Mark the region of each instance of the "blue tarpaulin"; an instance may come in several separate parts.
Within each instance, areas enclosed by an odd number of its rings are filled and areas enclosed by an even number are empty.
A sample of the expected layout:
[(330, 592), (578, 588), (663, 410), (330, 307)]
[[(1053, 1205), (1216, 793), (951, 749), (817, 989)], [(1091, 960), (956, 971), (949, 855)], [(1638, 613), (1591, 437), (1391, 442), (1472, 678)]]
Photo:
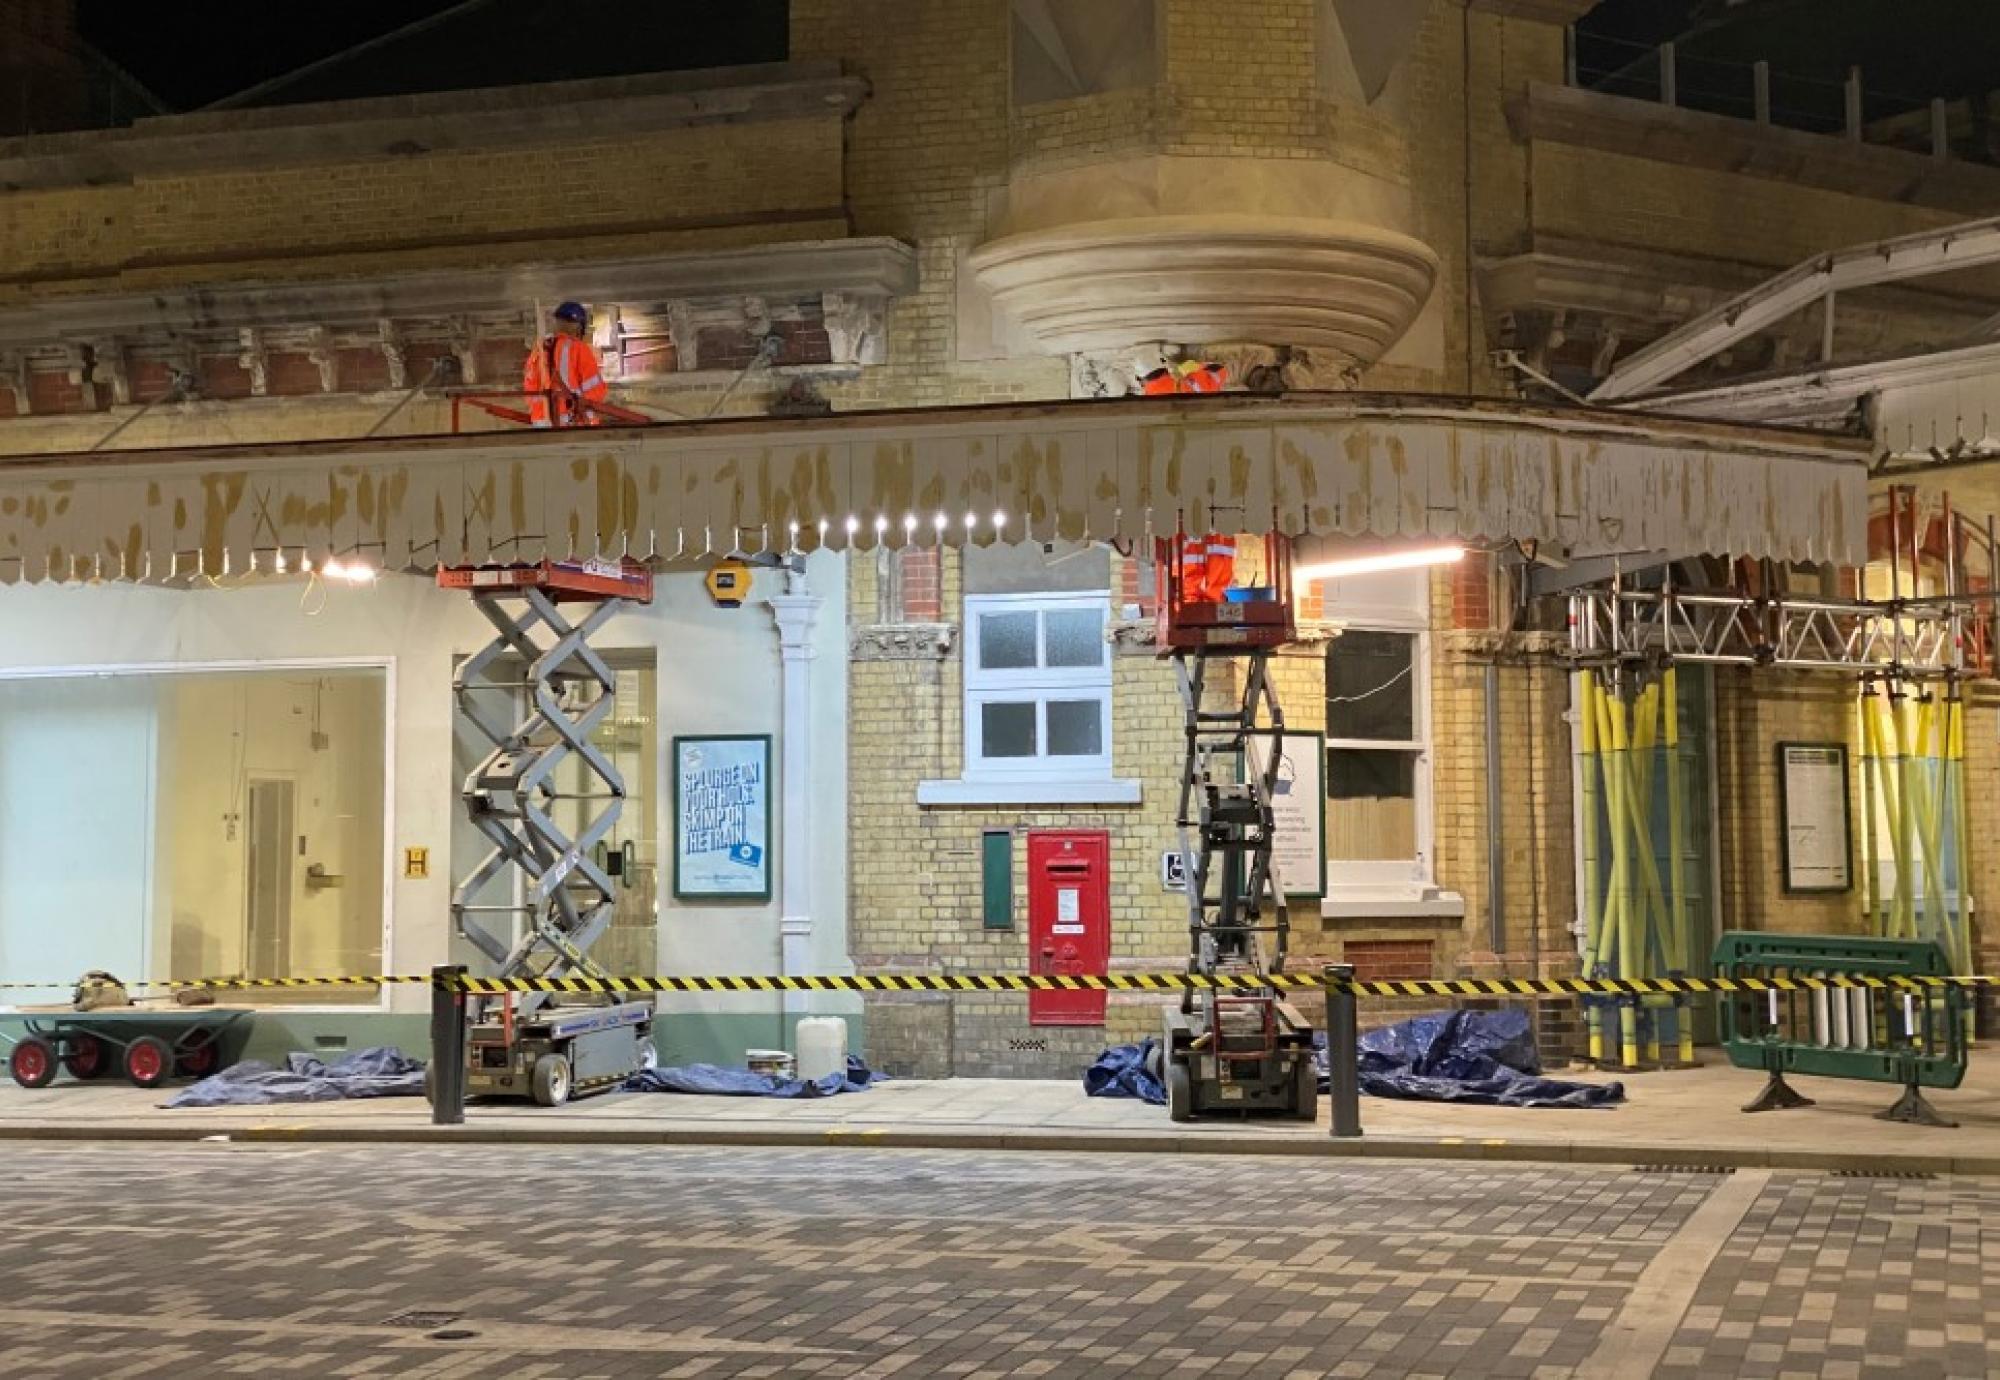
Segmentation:
[(1087, 1096), (1137, 1098), (1156, 1105), (1164, 1105), (1167, 1100), (1163, 1086), (1148, 1070), (1148, 1062), (1158, 1042), (1149, 1036), (1142, 1044), (1115, 1046), (1105, 1050), (1085, 1072), (1083, 1078)]
[[(1494, 1011), (1465, 1010), (1427, 1014), (1360, 1035), (1358, 1067), (1361, 1091), (1369, 1095), (1399, 1099), (1531, 1107), (1606, 1108), (1624, 1100), (1622, 1083), (1590, 1084), (1543, 1078), (1527, 1013), (1517, 1007)], [(1324, 1087), (1326, 1057), (1323, 1043), (1318, 1052)]]
[(865, 1090), (871, 1083), (883, 1081), (884, 1076), (873, 1072), (859, 1058), (849, 1055), (845, 1074), (835, 1073), (812, 1081), (755, 1073), (746, 1068), (699, 1064), (641, 1070), (624, 1084), (625, 1091), (749, 1097), (815, 1098)]
[[(1454, 1011), (1424, 1015), (1363, 1034), (1359, 1039), (1358, 1076), (1362, 1093), (1387, 1098), (1510, 1106), (1585, 1108), (1609, 1107), (1625, 1099), (1621, 1083), (1589, 1084), (1543, 1078), (1527, 1014), (1518, 1008), (1495, 1011)], [(1131, 1097), (1161, 1106), (1166, 1100), (1164, 1089), (1147, 1067), (1157, 1042), (1149, 1037), (1143, 1044), (1108, 1047), (1083, 1074), (1085, 1093), (1095, 1097)], [(1324, 1033), (1314, 1036), (1321, 1091), (1326, 1091), (1328, 1070)]]
[(353, 1052), (329, 1064), (310, 1053), (293, 1052), (282, 1068), (257, 1060), (242, 1061), (176, 1092), (163, 1105), (168, 1108), (229, 1106), (316, 1102), (394, 1096), (422, 1096), (424, 1064), (391, 1047), (376, 1047)]

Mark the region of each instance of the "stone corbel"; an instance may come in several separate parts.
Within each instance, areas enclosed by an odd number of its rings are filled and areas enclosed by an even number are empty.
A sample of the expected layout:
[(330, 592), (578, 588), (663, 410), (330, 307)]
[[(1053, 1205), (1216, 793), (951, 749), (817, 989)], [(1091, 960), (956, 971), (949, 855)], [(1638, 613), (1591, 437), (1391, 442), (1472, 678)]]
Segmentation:
[(268, 362), (261, 331), (253, 327), (246, 327), (239, 330), (239, 341), (242, 347), (236, 360), (249, 374), (251, 395), (258, 397), (268, 396)]
[(392, 390), (405, 390), (409, 385), (407, 379), (407, 358), (403, 339), (394, 322), (388, 318), (380, 318), (377, 322), (378, 348), (383, 356), (387, 367), (388, 386)]
[(126, 406), (132, 403), (130, 375), (126, 350), (123, 344), (114, 337), (92, 342), (89, 347), (92, 379), (97, 384), (110, 386), (112, 406)]
[(886, 362), (886, 302), (882, 297), (830, 292), (822, 295), (823, 322), (829, 341), (831, 363), (853, 365), (878, 365)]
[(1157, 646), (1157, 622), (1153, 619), (1115, 619), (1109, 625), (1107, 636), (1115, 655), (1151, 654)]
[(1138, 391), (1139, 370), (1137, 362), (1127, 353), (1080, 352), (1071, 355), (1071, 397), (1076, 399), (1126, 397)]
[(772, 319), (768, 302), (762, 297), (749, 296), (742, 299), (741, 311), (744, 328), (752, 337), (760, 339), (772, 333)]
[(902, 623), (860, 627), (854, 631), (850, 645), (852, 659), (858, 661), (915, 660), (938, 660), (948, 655), (954, 645), (956, 626), (948, 623)]
[(338, 391), (338, 357), (327, 330), (320, 325), (310, 330), (307, 356), (318, 372), (322, 393), (332, 393)]
[(24, 417), (32, 414), (28, 384), (29, 368), (27, 354), (21, 350), (0, 354), (0, 390), (4, 390), (11, 396), (13, 416)]
[(81, 344), (71, 343), (61, 346), (65, 380), (79, 389), (85, 411), (97, 410), (97, 387), (93, 377), (93, 362), (91, 348)]
[[(461, 381), (467, 384), (476, 384), (480, 382), (476, 359), (476, 336), (469, 321), (463, 317), (454, 317), (449, 321), (447, 338), (449, 348), (458, 363)], [(532, 349), (534, 341), (531, 334), (528, 347)]]
[(698, 331), (690, 304), (684, 300), (676, 300), (667, 304), (666, 312), (671, 340), (675, 348), (676, 369), (682, 373), (698, 369)]

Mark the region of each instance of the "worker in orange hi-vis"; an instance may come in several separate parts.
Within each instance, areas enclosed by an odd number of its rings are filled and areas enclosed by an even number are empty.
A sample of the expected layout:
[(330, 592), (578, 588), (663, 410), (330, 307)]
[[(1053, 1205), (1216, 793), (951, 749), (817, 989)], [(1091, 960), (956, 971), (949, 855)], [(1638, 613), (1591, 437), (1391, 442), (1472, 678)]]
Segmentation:
[(1202, 587), (1206, 602), (1224, 602), (1235, 575), (1237, 540), (1234, 534), (1210, 532), (1205, 539)]
[(529, 395), (529, 411), (534, 427), (596, 426), (603, 423), (592, 405), (606, 401), (608, 390), (597, 355), (584, 337), (589, 315), (581, 303), (564, 302), (551, 313), (552, 333), (529, 352), (524, 366), (523, 389)]
[(1179, 366), (1179, 391), (1183, 393), (1214, 393), (1223, 391), (1229, 374), (1225, 366), (1212, 362), (1186, 361)]
[(1139, 391), (1146, 396), (1162, 396), (1221, 392), (1226, 384), (1228, 375), (1226, 367), (1212, 362), (1184, 361), (1178, 365), (1157, 367), (1139, 378)]

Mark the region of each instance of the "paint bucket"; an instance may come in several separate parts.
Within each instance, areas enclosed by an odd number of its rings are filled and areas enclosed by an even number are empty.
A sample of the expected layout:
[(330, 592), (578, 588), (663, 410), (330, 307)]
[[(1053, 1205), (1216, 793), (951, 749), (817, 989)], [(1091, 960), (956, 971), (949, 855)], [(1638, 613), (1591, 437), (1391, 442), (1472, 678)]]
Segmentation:
[(783, 1050), (759, 1049), (747, 1049), (746, 1054), (746, 1064), (750, 1072), (766, 1076), (788, 1079), (794, 1077), (794, 1060), (791, 1054)]

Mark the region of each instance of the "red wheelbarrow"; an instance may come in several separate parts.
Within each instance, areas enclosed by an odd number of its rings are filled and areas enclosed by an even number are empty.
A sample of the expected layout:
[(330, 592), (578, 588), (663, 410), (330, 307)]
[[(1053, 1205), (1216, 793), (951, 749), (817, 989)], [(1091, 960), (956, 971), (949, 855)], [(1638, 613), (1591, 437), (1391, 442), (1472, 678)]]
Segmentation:
[(118, 1072), (136, 1086), (153, 1089), (175, 1076), (204, 1077), (225, 1066), (224, 1035), (253, 1012), (247, 1008), (192, 1007), (188, 1008), (110, 1008), (87, 1012), (19, 1011), (25, 1026), (17, 1037), (0, 1032), (0, 1041), (10, 1042), (9, 1071), (15, 1082), (25, 1088), (43, 1088), (53, 1081), (60, 1067), (78, 1080), (94, 1080)]

